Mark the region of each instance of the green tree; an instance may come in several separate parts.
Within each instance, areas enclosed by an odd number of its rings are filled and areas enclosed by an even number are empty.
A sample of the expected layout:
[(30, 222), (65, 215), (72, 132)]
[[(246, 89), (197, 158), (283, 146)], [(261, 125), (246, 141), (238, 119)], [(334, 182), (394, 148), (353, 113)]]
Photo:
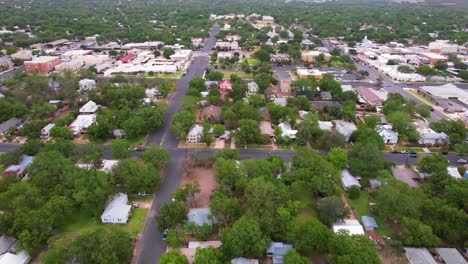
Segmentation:
[(436, 153), (436, 154), (428, 156), (423, 156), (418, 160), (417, 165), (418, 169), (421, 173), (434, 174), (439, 173), (443, 173), (447, 172), (448, 162), (448, 161), (442, 154), (438, 153)]
[(447, 70), (448, 67), (447, 62), (441, 61), (437, 61), (434, 67), (436, 69), (440, 71), (443, 71)]
[(67, 140), (73, 139), (73, 132), (69, 129), (65, 127), (61, 127), (55, 126), (50, 131), (50, 136), (54, 137), (52, 138), (56, 138), (69, 139)]
[(250, 218), (244, 216), (235, 222), (232, 227), (225, 230), (221, 237), (222, 244), (221, 249), (224, 254), (227, 258), (234, 258), (246, 255), (253, 256), (261, 256), (265, 250), (269, 241), (268, 237), (263, 233), (257, 220)]
[(193, 112), (185, 111), (185, 110), (173, 115), (172, 120), (172, 125), (171, 129), (172, 131), (180, 141), (185, 139), (187, 134), (190, 129), (195, 123), (195, 115)]
[(322, 254), (328, 251), (328, 245), (329, 241), (333, 234), (328, 228), (316, 219), (313, 218), (303, 223), (296, 223), (292, 229), (291, 233), (288, 236), (289, 240), (293, 241), (294, 248), (300, 252), (304, 254), (310, 254), (314, 253)]
[(165, 150), (160, 148), (155, 144), (151, 144), (142, 152), (141, 157), (142, 159), (145, 163), (150, 164), (157, 168), (158, 168), (165, 165), (169, 162), (170, 157), (169, 153)]
[(175, 51), (171, 48), (164, 48), (163, 52), (163, 56), (167, 59), (169, 59), (171, 55), (175, 54)]
[(345, 207), (343, 202), (340, 197), (336, 196), (331, 196), (320, 199), (317, 203), (317, 209), (319, 212), (319, 218), (325, 225), (330, 226), (334, 221), (346, 218), (349, 214), (349, 208)]
[(113, 157), (117, 159), (122, 159), (130, 157), (132, 155), (132, 151), (129, 149), (130, 145), (128, 141), (120, 139), (114, 139), (116, 140), (112, 140), (110, 144), (110, 149)]
[(302, 256), (294, 249), (290, 249), (284, 256), (284, 260), (283, 258), (284, 264), (310, 264), (311, 262), (306, 258)]
[(188, 264), (188, 260), (187, 260), (186, 256), (182, 255), (178, 250), (174, 249), (166, 253), (160, 258), (159, 263), (162, 264)]
[(120, 161), (112, 170), (115, 182), (121, 185), (124, 190), (131, 193), (145, 192), (146, 193), (152, 193), (160, 181), (160, 175), (154, 168), (147, 166), (143, 164), (138, 160), (125, 159)]
[(330, 254), (328, 258), (330, 264), (343, 264), (362, 263), (377, 264), (381, 263), (380, 259), (376, 251), (373, 243), (368, 239), (364, 236), (350, 236), (346, 234), (339, 234), (332, 237), (329, 244), (329, 250)]
[(343, 148), (345, 144), (345, 137), (341, 134), (337, 132), (333, 131), (332, 131), (328, 133), (324, 133), (319, 139), (317, 143), (320, 149), (325, 150), (329, 150), (335, 148)]
[(166, 203), (162, 205), (156, 218), (160, 230), (174, 228), (177, 224), (182, 223), (187, 220), (187, 215), (188, 211), (185, 206), (178, 202), (173, 202), (171, 203)]
[(404, 218), (402, 223), (403, 225), (403, 238), (405, 245), (420, 247), (434, 247), (440, 244), (440, 239), (432, 233), (432, 228), (424, 224), (418, 220), (409, 218)]
[(240, 144), (252, 144), (259, 143), (260, 133), (260, 131), (259, 126), (257, 121), (248, 119), (243, 119), (238, 122), (239, 126), (239, 130), (236, 135), (236, 141)]
[(367, 177), (371, 177), (375, 176), (375, 173), (383, 169), (384, 169), (385, 161), (379, 151), (377, 145), (369, 143), (364, 144), (360, 143), (356, 143), (353, 147), (349, 154), (348, 159), (348, 163), (350, 170), (351, 174)]
[(195, 258), (193, 263), (196, 264), (222, 264), (222, 253), (219, 249), (210, 247), (206, 248), (197, 248), (196, 251)]

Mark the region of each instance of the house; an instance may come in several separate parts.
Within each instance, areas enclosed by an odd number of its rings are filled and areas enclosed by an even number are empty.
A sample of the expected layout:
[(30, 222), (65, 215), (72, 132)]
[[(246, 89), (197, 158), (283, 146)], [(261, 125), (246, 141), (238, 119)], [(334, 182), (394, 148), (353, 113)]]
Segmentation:
[(285, 122), (283, 122), (279, 124), (278, 127), (280, 127), (282, 133), (281, 136), (285, 138), (286, 137), (293, 139), (295, 139), (298, 131), (292, 129), (290, 124)]
[(76, 119), (67, 127), (72, 130), (72, 131), (75, 136), (81, 133), (85, 132), (85, 130), (96, 122), (96, 115), (93, 114), (89, 115), (78, 115)]
[(128, 204), (128, 198), (127, 194), (122, 193), (118, 193), (110, 198), (102, 215), (101, 214), (101, 219), (102, 223), (107, 224), (109, 223), (112, 224), (118, 223), (121, 224), (127, 223), (132, 207), (132, 206)]
[(218, 240), (213, 240), (215, 241), (191, 241), (189, 242), (187, 247), (178, 248), (178, 249), (182, 255), (184, 255), (187, 259), (189, 264), (195, 263), (194, 262), (196, 253), (198, 248), (218, 248), (220, 247), (222, 243)]
[(233, 259), (231, 260), (231, 264), (259, 264), (259, 261), (256, 259), (249, 259), (242, 257), (238, 257), (240, 258)]
[(223, 50), (233, 50), (231, 51), (239, 50), (239, 46), (238, 42), (234, 40), (235, 41), (218, 41), (215, 43), (215, 47), (220, 49)]
[(36, 72), (42, 74), (46, 74), (54, 69), (54, 67), (60, 64), (60, 58), (55, 56), (41, 56), (35, 58), (34, 57), (32, 61), (25, 61), (24, 64), (25, 71), (28, 73), (32, 72)]
[(346, 219), (341, 222), (334, 223), (332, 227), (333, 227), (333, 232), (338, 233), (343, 230), (348, 232), (349, 235), (365, 235), (363, 227), (359, 222), (358, 220), (352, 219)]
[(406, 247), (404, 248), (406, 256), (410, 264), (437, 264), (437, 263), (432, 256), (429, 251), (425, 248), (418, 248)]
[(327, 91), (323, 91), (320, 93), (322, 100), (331, 100), (333, 99), (331, 93), (332, 92)]
[(190, 129), (187, 135), (186, 140), (187, 143), (195, 143), (200, 142), (203, 131), (203, 127), (201, 125), (197, 124)]
[(247, 90), (246, 95), (249, 96), (255, 94), (257, 94), (259, 90), (259, 87), (257, 83), (252, 81), (247, 84)]
[(464, 258), (458, 251), (456, 248), (437, 248), (435, 249), (438, 255), (443, 259), (445, 263), (452, 264), (450, 263), (457, 264), (464, 264), (468, 263)]
[(291, 80), (286, 79), (282, 79), (281, 81), (280, 79), (280, 89), (282, 93), (286, 93), (287, 94), (291, 93)]
[(81, 93), (85, 93), (96, 88), (96, 81), (92, 79), (83, 79), (79, 81), (79, 92)]
[(187, 49), (180, 49), (175, 52), (175, 54), (171, 55), (170, 58), (171, 60), (176, 61), (189, 61), (192, 56), (192, 51)]
[(23, 120), (18, 118), (10, 118), (10, 119), (0, 124), (0, 136), (3, 135), (7, 134), (12, 128), (16, 129), (22, 124)]
[(101, 169), (98, 170), (101, 171), (109, 173), (112, 172), (113, 168), (119, 163), (119, 160), (109, 160), (103, 159), (101, 163)]
[(204, 107), (201, 112), (201, 118), (209, 122), (217, 122), (221, 121), (221, 107), (212, 105), (209, 106), (205, 107)]
[(24, 264), (28, 263), (31, 259), (29, 255), (24, 251), (21, 252), (17, 254), (7, 253), (0, 255), (0, 264)]
[(331, 131), (332, 131), (333, 127), (333, 123), (330, 121), (318, 121), (319, 128), (322, 130)]
[(299, 116), (301, 119), (305, 119), (305, 118), (309, 113), (308, 111), (300, 110), (298, 112)]
[(261, 135), (270, 137), (274, 137), (275, 135), (274, 130), (273, 130), (271, 122), (265, 121), (260, 121), (259, 127)]
[(429, 127), (427, 123), (418, 121), (414, 123), (416, 127), (416, 131), (419, 133), (420, 137), (418, 141), (419, 144), (432, 146), (435, 145), (444, 145), (448, 143), (449, 141), (448, 135), (443, 132), (438, 133)]
[(9, 252), (14, 249), (17, 245), (17, 240), (13, 238), (9, 237), (5, 235), (1, 235), (3, 236), (0, 236), (0, 256), (5, 253)]
[(448, 174), (454, 178), (457, 179), (462, 179), (462, 177), (460, 173), (459, 172), (457, 167), (448, 167), (447, 170)]
[(79, 113), (85, 115), (89, 115), (93, 114), (97, 112), (99, 106), (94, 102), (93, 101), (89, 101), (79, 109)]
[(22, 155), (19, 163), (15, 165), (12, 165), (5, 169), (3, 173), (3, 176), (15, 175), (17, 177), (21, 177), (32, 162), (33, 162), (34, 158), (33, 156)]
[(277, 105), (284, 106), (286, 106), (286, 98), (274, 98), (273, 103)]
[(192, 222), (199, 226), (201, 226), (205, 224), (212, 226), (213, 225), (213, 221), (211, 218), (210, 208), (190, 208), (188, 215), (187, 213), (188, 221), (188, 222)]
[(379, 134), (383, 140), (384, 143), (387, 144), (396, 144), (398, 141), (398, 133), (392, 130), (392, 126), (390, 125), (377, 125), (375, 129)]
[(387, 98), (383, 98), (379, 93), (378, 95), (375, 90), (372, 90), (368, 88), (364, 87), (358, 87), (357, 89), (356, 87), (356, 92), (369, 104), (375, 106), (381, 106), (385, 100)]
[(223, 60), (227, 58), (227, 59), (231, 59), (233, 56), (233, 54), (229, 52), (218, 52), (217, 57), (218, 61)]
[(343, 187), (345, 190), (349, 190), (352, 186), (356, 186), (359, 188), (361, 188), (362, 187), (358, 180), (346, 169), (343, 169), (341, 173), (341, 180)]
[(335, 128), (337, 132), (343, 135), (344, 135), (346, 141), (349, 141), (350, 138), (352, 133), (357, 129), (356, 125), (354, 123), (345, 121), (343, 120), (333, 120), (333, 121), (335, 124)]
[(290, 62), (291, 60), (291, 59), (290, 55), (286, 54), (278, 53), (280, 54), (270, 54), (270, 62), (275, 63), (281, 63)]
[(112, 133), (114, 137), (114, 138), (119, 139), (121, 139), (125, 137), (126, 136), (126, 132), (122, 129), (114, 129), (112, 132)]
[(44, 138), (48, 138), (50, 135), (50, 131), (54, 126), (55, 128), (55, 124), (51, 123), (50, 123), (47, 125), (43, 128), (42, 127), (41, 133), (41, 137)]
[(232, 88), (232, 82), (229, 80), (224, 80), (220, 82), (219, 86), (219, 90), (222, 91), (231, 90)]
[(303, 51), (301, 54), (301, 60), (305, 62), (314, 63), (315, 63), (317, 57), (321, 54), (323, 54), (324, 58), (324, 62), (329, 62), (331, 59), (331, 54), (326, 52), (314, 51)]
[(207, 80), (209, 81), (205, 81), (205, 88), (206, 90), (210, 90), (215, 87), (218, 87), (218, 81), (211, 81)]
[(9, 58), (7, 57), (0, 57), (0, 72), (12, 69), (13, 68), (13, 64)]
[(265, 15), (263, 16), (262, 17), (262, 22), (267, 23), (274, 23), (274, 18), (271, 16)]
[(365, 230), (368, 231), (373, 231), (378, 228), (378, 226), (374, 218), (370, 216), (362, 216), (362, 222)]
[(306, 46), (311, 46), (315, 45), (315, 43), (308, 39), (303, 39), (301, 43), (301, 45)]
[(282, 264), (283, 262), (284, 256), (289, 250), (293, 248), (292, 244), (288, 244), (280, 242), (271, 242), (268, 247), (266, 253), (267, 251), (267, 257), (271, 257), (272, 259), (272, 263), (275, 264)]

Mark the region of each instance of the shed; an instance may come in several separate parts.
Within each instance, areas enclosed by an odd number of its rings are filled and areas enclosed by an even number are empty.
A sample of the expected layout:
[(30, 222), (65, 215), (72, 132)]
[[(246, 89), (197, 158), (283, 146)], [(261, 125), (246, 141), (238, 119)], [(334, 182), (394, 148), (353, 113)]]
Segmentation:
[(211, 216), (210, 209), (208, 208), (191, 208), (187, 216), (188, 218), (188, 222), (193, 222), (198, 225), (200, 226), (204, 224), (207, 224), (211, 226), (213, 223)]
[(362, 216), (362, 220), (363, 226), (366, 231), (372, 231), (378, 228), (378, 226), (374, 218), (370, 216)]
[(249, 259), (242, 257), (238, 257), (240, 258), (233, 259), (231, 260), (231, 264), (257, 264), (260, 262), (256, 259)]
[(25, 264), (29, 262), (31, 258), (30, 257), (27, 253), (23, 251), (17, 254), (7, 253), (0, 256), (0, 264)]
[(41, 136), (45, 138), (48, 138), (50, 135), (50, 131), (54, 126), (55, 128), (55, 124), (51, 123), (47, 125), (41, 130)]
[(448, 264), (466, 264), (468, 263), (464, 258), (458, 251), (456, 248), (436, 248), (436, 250), (440, 257)]
[(275, 264), (282, 264), (284, 256), (289, 250), (293, 248), (292, 244), (288, 244), (280, 242), (271, 242), (268, 247), (267, 250), (267, 255), (272, 257), (272, 263)]
[(344, 189), (347, 190), (351, 188), (352, 186), (356, 186), (360, 188), (361, 188), (361, 185), (357, 179), (353, 176), (351, 174), (347, 169), (341, 171), (341, 181)]
[(126, 132), (122, 129), (114, 129), (112, 132), (114, 137), (118, 139), (124, 138), (126, 136)]
[(429, 252), (426, 248), (418, 248), (406, 247), (404, 248), (405, 250), (406, 256), (410, 264), (437, 264), (437, 263)]
[(0, 124), (0, 135), (2, 135), (6, 133), (10, 130), (10, 128), (14, 127), (16, 129), (22, 123), (22, 119), (16, 118), (12, 118)]

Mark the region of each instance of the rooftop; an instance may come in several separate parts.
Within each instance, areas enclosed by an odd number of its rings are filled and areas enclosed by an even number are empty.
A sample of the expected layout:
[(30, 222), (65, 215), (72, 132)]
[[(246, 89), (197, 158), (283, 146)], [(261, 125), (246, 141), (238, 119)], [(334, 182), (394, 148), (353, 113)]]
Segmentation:
[(210, 219), (210, 212), (209, 208), (191, 208), (187, 216), (189, 222), (193, 222), (197, 224), (197, 225), (201, 225), (205, 224), (212, 225), (213, 223), (212, 219)]
[(436, 248), (436, 250), (439, 255), (445, 262), (445, 263), (452, 264), (466, 264), (467, 262), (463, 257), (458, 251), (456, 248)]
[(346, 219), (342, 222), (338, 222), (333, 224), (333, 231), (337, 234), (340, 230), (344, 230), (349, 232), (349, 235), (364, 235), (364, 231), (363, 227), (359, 222), (358, 220), (350, 219)]
[(417, 248), (405, 247), (406, 256), (411, 264), (437, 264), (433, 257), (432, 256), (426, 248)]

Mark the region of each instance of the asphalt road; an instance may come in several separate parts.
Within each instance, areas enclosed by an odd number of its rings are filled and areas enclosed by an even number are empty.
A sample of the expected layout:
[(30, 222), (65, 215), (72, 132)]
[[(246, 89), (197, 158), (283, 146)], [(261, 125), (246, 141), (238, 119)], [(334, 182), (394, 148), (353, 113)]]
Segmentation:
[(205, 55), (214, 47), (216, 40), (215, 36), (219, 32), (220, 26), (214, 25), (210, 33), (210, 36), (205, 43), (200, 53), (203, 56), (197, 56), (197, 51), (194, 55), (193, 60), (187, 71), (186, 75), (176, 81), (177, 87), (170, 96), (168, 108), (165, 115), (163, 127), (149, 134), (149, 136), (145, 144), (157, 144), (166, 149), (171, 154), (171, 162), (167, 165), (163, 175), (163, 179), (159, 189), (155, 191), (154, 199), (140, 239), (136, 247), (136, 255), (132, 262), (133, 263), (143, 264), (158, 263), (160, 257), (164, 254), (166, 246), (162, 239), (162, 235), (158, 228), (155, 218), (162, 204), (171, 201), (172, 193), (178, 188), (181, 178), (181, 165), (186, 155), (186, 151), (177, 149), (178, 141), (170, 130), (172, 123), (172, 116), (181, 110), (180, 100), (184, 96), (187, 89), (189, 81), (195, 77), (202, 77), (204, 70), (208, 65), (208, 56)]

